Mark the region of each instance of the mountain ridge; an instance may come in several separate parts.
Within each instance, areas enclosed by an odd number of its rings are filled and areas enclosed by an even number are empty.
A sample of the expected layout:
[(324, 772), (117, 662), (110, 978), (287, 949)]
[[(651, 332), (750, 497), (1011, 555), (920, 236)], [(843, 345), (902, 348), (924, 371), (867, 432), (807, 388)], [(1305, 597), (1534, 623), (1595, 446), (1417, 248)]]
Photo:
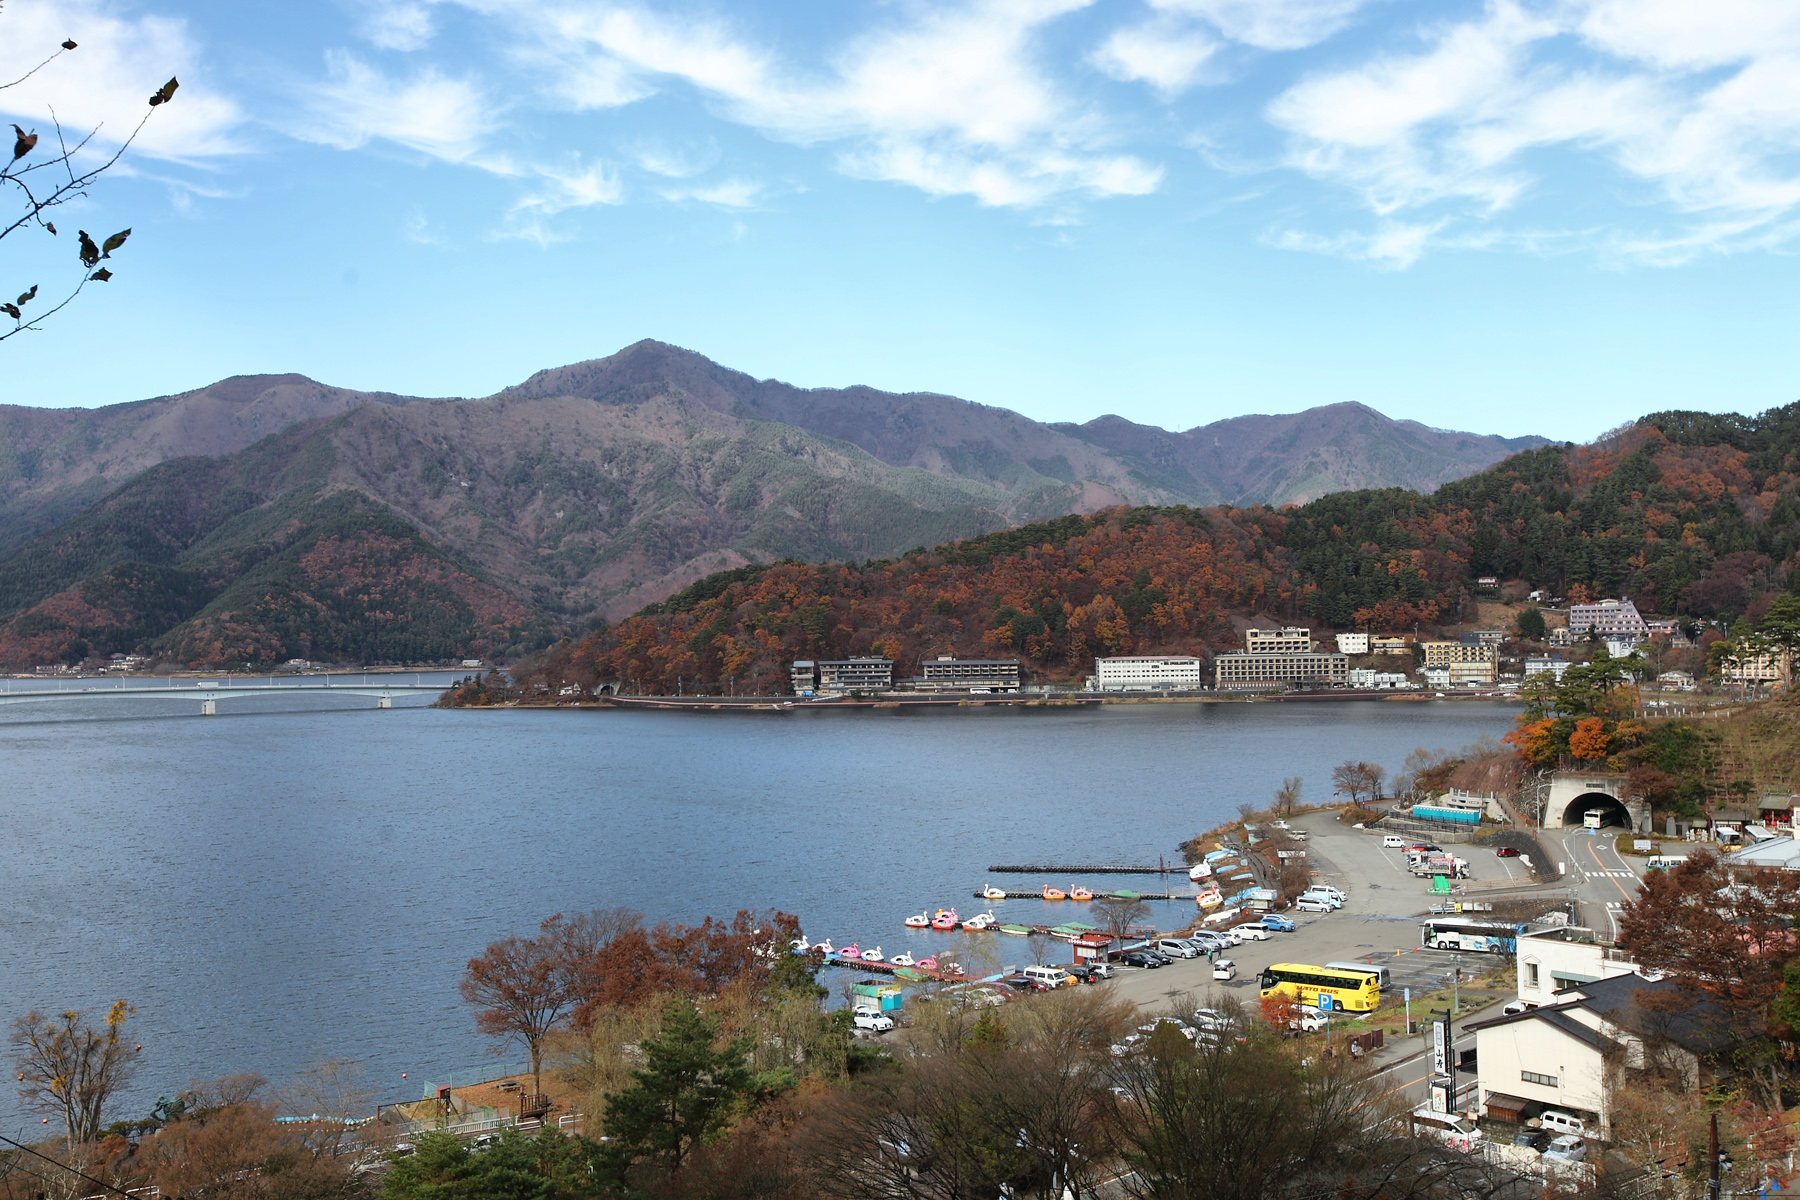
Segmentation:
[[(212, 655), (373, 656), (404, 647), (425, 658), (522, 654), (547, 637), (632, 613), (718, 571), (774, 562), (878, 559), (1061, 516), (1132, 505), (1197, 507), (1250, 487), (1291, 494), (1363, 481), (1427, 484), (1505, 451), (1500, 438), (1416, 429), (1354, 403), (1177, 434), (1108, 416), (1078, 427), (1052, 427), (1010, 411), (935, 393), (797, 387), (745, 375), (678, 348), (645, 340), (606, 358), (546, 370), (484, 399), (432, 399), (332, 388), (298, 375), (238, 376), (190, 392), (99, 410), (0, 410), (0, 663), (30, 666), (87, 650), (152, 648), (190, 662)], [(431, 632), (411, 639), (396, 634), (390, 609)], [(278, 583), (300, 606), (275, 602)]]

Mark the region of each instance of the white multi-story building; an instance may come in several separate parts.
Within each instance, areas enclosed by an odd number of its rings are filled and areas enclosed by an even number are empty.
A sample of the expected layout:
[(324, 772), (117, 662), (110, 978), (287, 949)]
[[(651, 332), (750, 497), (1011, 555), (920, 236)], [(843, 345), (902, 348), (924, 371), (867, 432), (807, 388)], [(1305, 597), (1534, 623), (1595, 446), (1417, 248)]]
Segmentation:
[(1285, 627), (1278, 630), (1252, 628), (1245, 631), (1246, 652), (1253, 654), (1310, 654), (1316, 649), (1308, 627)]
[(892, 660), (880, 657), (864, 657), (845, 660), (822, 660), (817, 663), (820, 691), (829, 694), (842, 694), (856, 691), (869, 692), (884, 692), (892, 689)]
[(1349, 655), (1361, 655), (1369, 653), (1370, 647), (1370, 635), (1366, 632), (1339, 633), (1335, 635), (1337, 650), (1341, 653)]
[(1628, 636), (1641, 641), (1648, 638), (1648, 626), (1630, 599), (1605, 599), (1592, 604), (1578, 604), (1570, 606), (1568, 627), (1573, 637), (1584, 637), (1591, 631), (1603, 636), (1614, 635)]
[(1404, 673), (1392, 672), (1379, 672), (1372, 669), (1353, 669), (1348, 670), (1348, 682), (1350, 687), (1362, 689), (1406, 689), (1414, 686)]
[(1524, 662), (1524, 677), (1529, 678), (1535, 675), (1549, 673), (1559, 681), (1570, 665), (1569, 661), (1559, 658), (1547, 657), (1528, 657)]
[(1097, 687), (1103, 691), (1126, 691), (1171, 688), (1197, 688), (1202, 686), (1201, 661), (1197, 656), (1125, 656), (1098, 659), (1096, 663)]
[(1554, 992), (1636, 972), (1636, 965), (1629, 955), (1599, 942), (1593, 930), (1577, 926), (1565, 926), (1529, 932), (1516, 940), (1517, 997), (1532, 1006), (1554, 1003)]

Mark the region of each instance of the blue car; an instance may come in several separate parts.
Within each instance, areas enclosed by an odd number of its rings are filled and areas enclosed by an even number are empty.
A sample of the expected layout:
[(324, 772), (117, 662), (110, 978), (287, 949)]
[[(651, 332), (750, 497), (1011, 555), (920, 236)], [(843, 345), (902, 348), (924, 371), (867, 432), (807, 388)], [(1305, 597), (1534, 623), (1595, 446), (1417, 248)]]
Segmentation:
[(1263, 928), (1277, 932), (1290, 933), (1295, 931), (1296, 927), (1293, 921), (1286, 917), (1275, 914), (1264, 914), (1259, 923)]

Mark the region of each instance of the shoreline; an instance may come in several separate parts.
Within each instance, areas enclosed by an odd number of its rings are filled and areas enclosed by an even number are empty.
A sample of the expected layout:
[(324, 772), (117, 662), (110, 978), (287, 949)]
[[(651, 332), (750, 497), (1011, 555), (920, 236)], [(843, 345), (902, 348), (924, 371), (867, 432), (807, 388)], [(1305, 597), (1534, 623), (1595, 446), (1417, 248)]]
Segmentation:
[(1441, 701), (1519, 701), (1519, 696), (1494, 693), (1460, 695), (1413, 692), (1335, 690), (1276, 694), (1155, 696), (1072, 694), (1059, 695), (953, 696), (885, 696), (861, 699), (803, 700), (791, 697), (693, 697), (611, 696), (575, 701), (547, 698), (518, 700), (496, 705), (448, 705), (444, 707), (528, 709), (623, 709), (702, 712), (757, 712), (784, 715), (799, 712), (866, 710), (1009, 708), (1052, 709), (1083, 709), (1109, 704), (1170, 704), (1217, 705), (1271, 702), (1294, 703), (1375, 700), (1390, 703), (1412, 704)]

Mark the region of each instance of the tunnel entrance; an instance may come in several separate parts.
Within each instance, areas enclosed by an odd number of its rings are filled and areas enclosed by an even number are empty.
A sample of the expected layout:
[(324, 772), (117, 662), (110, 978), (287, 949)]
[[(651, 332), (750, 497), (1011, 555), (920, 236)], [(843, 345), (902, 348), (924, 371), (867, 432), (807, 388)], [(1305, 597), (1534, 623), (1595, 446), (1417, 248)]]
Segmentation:
[(1598, 811), (1601, 827), (1616, 827), (1628, 830), (1632, 828), (1632, 818), (1624, 803), (1616, 798), (1601, 792), (1585, 792), (1569, 802), (1564, 811), (1562, 822), (1564, 827), (1583, 827), (1587, 813)]

